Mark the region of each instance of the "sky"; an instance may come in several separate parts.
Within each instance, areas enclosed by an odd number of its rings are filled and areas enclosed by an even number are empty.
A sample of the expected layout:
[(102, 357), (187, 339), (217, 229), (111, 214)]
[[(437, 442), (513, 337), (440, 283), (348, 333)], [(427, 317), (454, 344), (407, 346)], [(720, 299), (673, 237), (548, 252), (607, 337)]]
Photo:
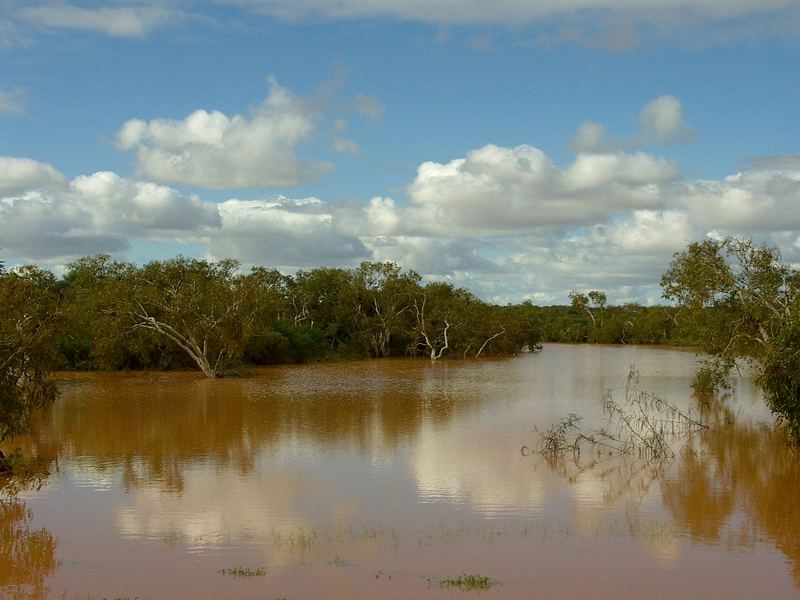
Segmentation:
[(287, 272), (323, 266), (352, 267), (363, 261), (393, 261), (434, 281), (448, 281), (494, 303), (567, 304), (569, 290), (604, 289), (610, 302), (662, 303), (659, 280), (674, 254), (693, 241), (732, 235), (778, 247), (787, 263), (800, 264), (800, 4), (795, 0), (441, 0), (125, 0), (48, 2), (0, 0), (0, 258), (8, 267), (32, 262), (61, 273), (76, 258), (101, 252), (138, 263), (178, 256), (239, 259), (243, 269), (262, 264)]

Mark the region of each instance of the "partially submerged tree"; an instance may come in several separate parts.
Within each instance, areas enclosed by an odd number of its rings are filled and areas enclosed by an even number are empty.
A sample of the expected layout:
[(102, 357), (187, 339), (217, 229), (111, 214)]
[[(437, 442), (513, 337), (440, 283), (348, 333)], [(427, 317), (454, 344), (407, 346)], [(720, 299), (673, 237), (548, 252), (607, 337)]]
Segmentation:
[(697, 330), (702, 349), (710, 357), (699, 373), (695, 386), (701, 391), (712, 391), (724, 383), (737, 359), (747, 359), (759, 372), (758, 382), (764, 390), (770, 407), (779, 420), (787, 423), (789, 435), (800, 440), (800, 349), (797, 344), (800, 339), (800, 271), (782, 261), (777, 249), (756, 245), (751, 241), (726, 238), (691, 243), (686, 250), (676, 254), (661, 282), (664, 297), (676, 302), (681, 310), (680, 317)]
[[(0, 368), (0, 443), (26, 431), (33, 409), (49, 407), (57, 396), (55, 386), (48, 378), (48, 369), (52, 352), (51, 340), (59, 317), (59, 299), (52, 274), (33, 267), (23, 267), (7, 274), (0, 262)], [(0, 452), (0, 470), (6, 469), (4, 457)]]
[(130, 281), (129, 297), (118, 299), (131, 322), (131, 328), (150, 331), (169, 339), (186, 352), (208, 378), (215, 378), (243, 353), (246, 332), (253, 315), (253, 307), (248, 302), (246, 279), (237, 273), (239, 264), (232, 260), (212, 261), (181, 258), (150, 262), (137, 271)]
[(446, 284), (431, 284), (413, 296), (411, 300), (415, 317), (415, 324), (413, 329), (412, 348), (421, 349), (429, 353), (432, 361), (440, 359), (445, 351), (449, 349), (450, 345), (448, 334), (455, 316), (453, 308), (429, 300), (429, 292), (442, 290)]

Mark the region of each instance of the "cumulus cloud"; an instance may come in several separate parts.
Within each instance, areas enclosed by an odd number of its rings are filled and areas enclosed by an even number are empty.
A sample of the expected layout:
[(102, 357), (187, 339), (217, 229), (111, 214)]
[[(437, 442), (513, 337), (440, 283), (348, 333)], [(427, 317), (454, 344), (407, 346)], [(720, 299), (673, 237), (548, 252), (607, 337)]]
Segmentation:
[(428, 162), (421, 165), (408, 191), (412, 204), (411, 212), (419, 230), (431, 232), (458, 232), (467, 235), (507, 235), (536, 229), (573, 227), (594, 222), (601, 216), (633, 208), (658, 206), (661, 200), (654, 186), (677, 178), (677, 170), (673, 164), (662, 158), (643, 153), (581, 154), (568, 167), (558, 167), (539, 149), (529, 146), (510, 148), (489, 145), (445, 164)]
[(80, 205), (84, 207), (91, 216), (92, 227), (99, 230), (111, 230), (115, 228), (122, 231), (140, 232), (161, 230), (172, 231), (192, 231), (202, 227), (216, 227), (220, 221), (216, 206), (203, 202), (195, 196), (186, 197), (173, 189), (148, 182), (135, 182), (110, 172), (99, 172), (89, 176), (79, 176), (70, 183), (70, 193)]
[(590, 121), (585, 121), (578, 128), (570, 144), (572, 149), (576, 151), (602, 152), (615, 150), (621, 145), (610, 138), (603, 124)]
[(0, 157), (0, 244), (5, 258), (54, 259), (98, 252), (124, 252), (133, 242), (154, 240), (189, 241), (208, 256), (280, 267), (287, 271), (318, 266), (352, 266), (363, 260), (389, 260), (434, 279), (465, 285), (484, 298), (500, 303), (525, 299), (548, 303), (565, 303), (570, 289), (605, 289), (611, 302), (629, 301), (656, 302), (660, 297), (658, 282), (673, 253), (684, 248), (688, 242), (712, 236), (737, 235), (778, 246), (788, 261), (800, 261), (800, 162), (795, 156), (754, 158), (747, 169), (717, 180), (683, 180), (674, 164), (657, 155), (641, 152), (582, 152), (566, 165), (557, 165), (546, 153), (531, 146), (505, 147), (489, 145), (445, 163), (423, 162), (408, 189), (408, 201), (378, 195), (366, 201), (328, 202), (318, 198), (229, 199), (218, 204), (182, 194), (169, 187), (103, 172), (67, 179), (52, 166), (25, 158)]
[(484, 244), (480, 239), (450, 238), (423, 236), (396, 235), (390, 236), (364, 237), (364, 242), (370, 249), (376, 261), (392, 261), (428, 276), (447, 276), (459, 272), (471, 272), (486, 273), (498, 270), (495, 263), (481, 255), (480, 251), (484, 248)]
[(666, 95), (657, 98), (645, 105), (639, 116), (639, 122), (643, 131), (643, 138), (640, 143), (657, 143), (661, 144), (676, 141), (685, 141), (691, 139), (694, 135), (693, 130), (686, 128), (683, 123), (682, 105), (678, 99), (672, 96)]
[(527, 146), (512, 148), (487, 146), (447, 163), (423, 163), (408, 190), (411, 203), (407, 207), (383, 198), (374, 198), (363, 212), (376, 215), (370, 228), (375, 235), (361, 237), (377, 259), (395, 261), (433, 277), (446, 277), (497, 303), (528, 298), (563, 303), (570, 288), (604, 288), (614, 301), (659, 301), (658, 282), (672, 255), (691, 241), (714, 235), (756, 236), (757, 240), (780, 247), (788, 260), (800, 260), (800, 163), (793, 157), (770, 157), (753, 161), (755, 166), (720, 180), (680, 180), (675, 165), (658, 156), (642, 153), (581, 153), (568, 165), (558, 166), (540, 150)]
[(680, 102), (675, 98), (671, 96), (661, 96), (648, 103), (643, 109), (639, 116), (639, 121), (644, 130), (650, 132), (659, 140), (667, 140), (674, 136), (678, 131), (680, 127), (682, 118), (682, 107)]
[[(283, 187), (295, 186), (312, 180), (316, 175), (334, 168), (330, 162), (308, 160), (299, 156), (299, 148), (314, 141), (324, 120), (341, 113), (355, 113), (372, 120), (380, 119), (383, 108), (372, 96), (358, 95), (352, 99), (339, 101), (331, 97), (339, 87), (338, 79), (320, 89), (316, 97), (300, 98), (270, 76), (268, 95), (264, 102), (246, 115), (238, 114), (229, 115), (217, 110), (197, 109), (182, 119), (131, 119), (124, 123), (117, 132), (115, 138), (117, 148), (123, 151), (135, 151), (137, 158), (137, 175), (164, 183), (216, 189), (234, 188)], [(359, 143), (344, 134), (349, 123), (340, 117), (331, 124), (330, 151), (336, 154), (358, 155), (361, 151)]]
[(572, 139), (570, 146), (575, 152), (604, 152), (688, 142), (694, 138), (696, 132), (684, 123), (682, 104), (676, 97), (665, 95), (656, 98), (645, 105), (638, 116), (640, 131), (629, 139), (616, 139), (608, 133), (604, 125), (593, 121), (587, 121), (581, 124)]
[(401, 227), (402, 217), (394, 200), (388, 197), (373, 197), (364, 210), (367, 223), (367, 227), (364, 233), (369, 236), (391, 235), (397, 232)]
[(358, 261), (369, 258), (369, 253), (359, 238), (342, 230), (333, 208), (316, 198), (296, 200), (279, 197), (270, 199), (252, 200), (231, 199), (219, 204), (218, 209), (222, 219), (221, 228), (211, 233), (209, 240), (209, 251), (213, 256), (235, 258), (246, 264), (264, 264), (295, 268), (329, 265), (354, 264)]
[(25, 259), (50, 259), (102, 252), (118, 252), (128, 248), (132, 239), (157, 239), (171, 236), (178, 232), (196, 232), (219, 226), (220, 218), (215, 205), (202, 203), (197, 197), (186, 197), (172, 189), (145, 182), (135, 182), (108, 172), (101, 172), (68, 180), (51, 166), (28, 159), (1, 157), (0, 162), (0, 236), (4, 253)]
[(11, 195), (23, 193), (24, 191), (61, 188), (66, 184), (66, 178), (51, 165), (39, 162), (28, 158), (0, 156), (0, 195)]
[(22, 10), (21, 15), (24, 19), (36, 25), (49, 29), (64, 29), (94, 32), (116, 37), (137, 38), (145, 37), (154, 29), (172, 21), (179, 15), (176, 11), (157, 6), (98, 7), (86, 8), (74, 5), (57, 3), (48, 3)]
[(116, 143), (120, 150), (137, 150), (138, 174), (160, 182), (209, 188), (246, 188), (268, 186), (293, 186), (308, 180), (318, 173), (333, 168), (329, 164), (308, 162), (297, 156), (296, 147), (314, 135), (318, 113), (311, 103), (301, 100), (270, 77), (270, 91), (264, 103), (247, 116), (237, 114), (228, 116), (218, 111), (197, 110), (181, 120), (155, 119), (148, 122), (137, 119), (127, 121), (116, 134)]
[(751, 232), (779, 232), (800, 230), (800, 168), (794, 169), (758, 169), (746, 170), (718, 181), (695, 181), (687, 182), (674, 191), (676, 200), (689, 215), (693, 223), (705, 228), (741, 235)]

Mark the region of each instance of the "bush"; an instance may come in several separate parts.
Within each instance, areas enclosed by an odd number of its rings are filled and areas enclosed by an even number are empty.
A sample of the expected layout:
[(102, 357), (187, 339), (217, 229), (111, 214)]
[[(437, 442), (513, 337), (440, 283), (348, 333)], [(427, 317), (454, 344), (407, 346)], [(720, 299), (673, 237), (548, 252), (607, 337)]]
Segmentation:
[(778, 420), (786, 426), (789, 436), (794, 443), (800, 443), (800, 319), (796, 314), (791, 322), (774, 337), (769, 351), (762, 360), (762, 371), (758, 379), (758, 383), (765, 393), (769, 407)]

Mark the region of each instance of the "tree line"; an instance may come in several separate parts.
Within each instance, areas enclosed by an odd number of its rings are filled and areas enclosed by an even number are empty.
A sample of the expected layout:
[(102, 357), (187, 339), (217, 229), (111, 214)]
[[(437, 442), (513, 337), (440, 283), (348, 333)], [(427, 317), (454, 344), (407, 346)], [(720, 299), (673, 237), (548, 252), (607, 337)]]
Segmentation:
[(213, 379), (239, 366), (387, 356), (470, 359), (537, 349), (542, 342), (663, 344), (695, 346), (708, 355), (707, 365), (698, 373), (697, 391), (719, 390), (737, 360), (747, 360), (756, 367), (770, 406), (795, 437), (800, 437), (800, 279), (797, 269), (782, 262), (777, 250), (734, 239), (693, 243), (674, 257), (660, 283), (671, 306), (609, 305), (602, 290), (571, 291), (569, 305), (542, 307), (528, 301), (511, 306), (486, 303), (467, 290), (444, 282), (423, 282), (420, 275), (391, 263), (365, 262), (355, 268), (318, 268), (287, 275), (268, 267), (255, 267), (243, 274), (236, 260), (209, 261), (182, 257), (153, 261), (141, 266), (100, 255), (82, 258), (68, 265), (62, 278), (33, 265), (7, 270), (0, 264), (0, 441), (23, 430), (31, 409), (51, 403), (56, 391), (46, 377), (49, 370), (198, 369)]
[(233, 260), (208, 261), (181, 257), (155, 261), (139, 266), (100, 254), (71, 262), (62, 278), (31, 265), (0, 274), (0, 281), (22, 314), (7, 311), (3, 322), (12, 329), (22, 317), (46, 331), (47, 351), (38, 358), (56, 369), (98, 370), (198, 368), (209, 377), (216, 377), (237, 366), (385, 356), (425, 356), (435, 360), (442, 358), (472, 358), (494, 354), (508, 354), (536, 348), (542, 341), (664, 344), (685, 342), (685, 333), (679, 329), (673, 307), (606, 306), (604, 293), (592, 290), (587, 295), (573, 291), (571, 306), (538, 307), (529, 302), (503, 306), (486, 303), (467, 290), (442, 282), (423, 283), (420, 276), (393, 263), (365, 262), (353, 269), (319, 268), (287, 275), (266, 267), (255, 267), (245, 275)]

